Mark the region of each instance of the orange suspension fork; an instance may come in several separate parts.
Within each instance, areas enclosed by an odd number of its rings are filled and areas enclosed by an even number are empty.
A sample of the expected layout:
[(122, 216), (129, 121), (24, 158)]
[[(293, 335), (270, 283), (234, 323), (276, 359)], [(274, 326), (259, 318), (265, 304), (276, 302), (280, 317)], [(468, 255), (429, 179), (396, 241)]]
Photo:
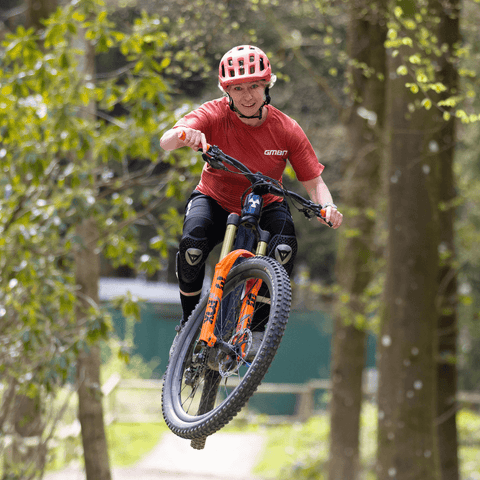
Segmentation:
[[(239, 249), (231, 252), (218, 262), (215, 268), (214, 277), (208, 300), (199, 340), (205, 342), (209, 347), (213, 347), (217, 340), (214, 331), (218, 313), (219, 306), (223, 296), (224, 287), (227, 276), (237, 258), (241, 257), (248, 258), (254, 256), (252, 252), (243, 249)], [(251, 308), (253, 312), (253, 304)]]
[(262, 283), (262, 280), (258, 279), (249, 279), (246, 284), (246, 294), (242, 302), (242, 306), (240, 312), (239, 321), (237, 325), (237, 332), (243, 329), (249, 328), (250, 326), (256, 300), (256, 298)]

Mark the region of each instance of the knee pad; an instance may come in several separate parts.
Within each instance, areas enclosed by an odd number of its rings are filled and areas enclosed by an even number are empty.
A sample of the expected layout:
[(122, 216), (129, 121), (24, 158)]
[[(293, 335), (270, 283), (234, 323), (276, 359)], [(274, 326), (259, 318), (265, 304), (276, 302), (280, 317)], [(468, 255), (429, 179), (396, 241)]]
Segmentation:
[(283, 265), (289, 276), (292, 271), (297, 251), (297, 243), (296, 236), (292, 235), (285, 235), (279, 234), (274, 236), (273, 236), (269, 243), (268, 249), (270, 257), (275, 258), (279, 263)]
[[(203, 270), (204, 265), (210, 250), (209, 247), (209, 242), (207, 238), (197, 238), (189, 235), (185, 235), (181, 239), (177, 256), (177, 275), (178, 279), (181, 284), (191, 284), (196, 281)], [(203, 283), (203, 278), (201, 280)]]

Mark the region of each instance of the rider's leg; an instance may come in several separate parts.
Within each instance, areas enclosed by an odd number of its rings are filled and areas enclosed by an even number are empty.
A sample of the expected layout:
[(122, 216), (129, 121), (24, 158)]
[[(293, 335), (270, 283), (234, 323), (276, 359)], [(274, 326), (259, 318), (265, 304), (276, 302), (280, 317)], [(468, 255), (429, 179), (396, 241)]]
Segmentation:
[(283, 265), (289, 276), (292, 272), (297, 251), (297, 242), (294, 224), (287, 202), (275, 202), (264, 208), (260, 222), (260, 226), (271, 233), (271, 237), (267, 251), (267, 255), (276, 259), (279, 263)]
[[(294, 225), (287, 202), (275, 202), (264, 208), (260, 221), (260, 227), (265, 230), (271, 232), (271, 238), (267, 250), (267, 255), (276, 259), (279, 263), (283, 265), (289, 276), (292, 272), (297, 251), (297, 243)], [(257, 306), (253, 319), (251, 329), (255, 331), (264, 330), (265, 326), (265, 322), (269, 314), (270, 306), (267, 302)], [(269, 297), (262, 286), (259, 292), (259, 297)]]
[(185, 323), (198, 302), (201, 295), (205, 271), (205, 263), (210, 252), (224, 237), (226, 221), (229, 213), (224, 210), (211, 198), (198, 192), (194, 192), (190, 198), (186, 208), (182, 235), (177, 256), (177, 271), (183, 315), (181, 324)]

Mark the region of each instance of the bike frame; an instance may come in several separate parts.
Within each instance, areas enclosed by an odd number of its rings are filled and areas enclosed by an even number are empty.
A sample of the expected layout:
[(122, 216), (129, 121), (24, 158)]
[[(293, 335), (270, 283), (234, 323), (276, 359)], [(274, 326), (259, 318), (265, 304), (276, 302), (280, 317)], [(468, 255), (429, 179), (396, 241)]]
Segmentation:
[[(235, 261), (241, 257), (246, 258), (254, 256), (251, 251), (240, 248), (232, 251), (239, 224), (249, 223), (259, 236), (255, 255), (264, 256), (266, 252), (270, 234), (259, 228), (258, 222), (263, 204), (262, 194), (269, 193), (283, 197), (285, 192), (292, 198), (303, 204), (305, 208), (301, 211), (309, 218), (315, 215), (323, 217), (324, 211), (322, 206), (309, 202), (293, 192), (288, 192), (282, 189), (281, 185), (270, 183), (271, 179), (265, 183), (265, 177), (261, 174), (254, 174), (238, 160), (225, 154), (216, 146), (208, 145), (208, 150), (201, 156), (214, 168), (228, 170), (223, 164), (224, 161), (236, 169), (252, 182), (252, 193), (247, 196), (243, 205), (241, 218), (235, 214), (231, 214), (228, 219), (226, 232), (219, 260), (215, 269), (199, 340), (209, 347), (217, 346), (227, 353), (234, 353), (232, 347), (216, 337), (214, 333), (218, 312), (218, 308), (223, 296), (223, 290), (227, 276)], [(252, 280), (247, 282), (247, 292), (240, 311), (240, 323), (236, 325), (237, 333), (250, 325), (257, 294), (261, 285), (261, 280)], [(184, 139), (186, 134), (182, 131), (179, 138)], [(245, 346), (241, 346), (243, 354)]]
[[(241, 219), (237, 214), (232, 214), (228, 217), (226, 232), (219, 261), (216, 265), (210, 291), (199, 340), (203, 342), (210, 347), (218, 346), (230, 352), (232, 348), (219, 339), (214, 334), (218, 313), (218, 308), (223, 296), (224, 287), (227, 276), (237, 259), (265, 255), (267, 249), (269, 234), (258, 227), (258, 222), (263, 204), (262, 196), (251, 194), (247, 196)], [(247, 281), (246, 288), (247, 294), (243, 300), (239, 316), (240, 320), (235, 328), (237, 332), (249, 327), (252, 319), (256, 298), (262, 282), (259, 278)], [(232, 250), (238, 229), (241, 224), (250, 226), (260, 236), (255, 253), (241, 248)], [(242, 354), (244, 354), (245, 345), (242, 345)]]

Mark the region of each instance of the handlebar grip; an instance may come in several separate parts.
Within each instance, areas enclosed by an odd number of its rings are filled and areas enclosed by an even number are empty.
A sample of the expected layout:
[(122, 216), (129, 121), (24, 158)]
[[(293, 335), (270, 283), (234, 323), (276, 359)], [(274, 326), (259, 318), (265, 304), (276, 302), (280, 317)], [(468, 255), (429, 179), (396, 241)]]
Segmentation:
[[(184, 139), (185, 141), (186, 136), (185, 131), (182, 130), (180, 134), (178, 136), (179, 139), (183, 141)], [(207, 153), (208, 151), (211, 147), (211, 145), (207, 143)], [(200, 150), (202, 150), (201, 147)]]
[(326, 209), (324, 208), (323, 207), (320, 211), (320, 212), (322, 219), (323, 220), (324, 220), (329, 227), (333, 227), (333, 226), (332, 222), (328, 221), (328, 223), (325, 219), (326, 215)]

